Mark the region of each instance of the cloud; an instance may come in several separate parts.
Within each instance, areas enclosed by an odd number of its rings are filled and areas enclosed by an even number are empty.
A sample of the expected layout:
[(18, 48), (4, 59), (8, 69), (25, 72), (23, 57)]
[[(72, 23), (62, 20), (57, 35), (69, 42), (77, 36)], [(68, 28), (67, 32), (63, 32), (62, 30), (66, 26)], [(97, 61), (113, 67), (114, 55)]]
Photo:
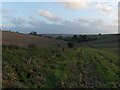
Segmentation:
[(103, 19), (99, 19), (90, 17), (86, 18), (84, 18), (80, 17), (76, 19), (72, 19), (68, 18), (65, 22), (64, 25), (65, 23), (70, 24), (78, 24), (86, 26), (93, 26), (93, 27), (97, 26), (101, 27), (104, 26), (102, 27), (107, 26), (117, 26), (118, 24), (118, 20), (114, 20), (110, 22), (111, 21), (107, 21)]
[(117, 12), (113, 10), (115, 9), (112, 8), (117, 7), (117, 4), (119, 3), (115, 2), (97, 2), (97, 4), (92, 5), (92, 8), (96, 9), (96, 11), (97, 9), (99, 14), (107, 16), (111, 18), (116, 19), (117, 15)]
[(97, 20), (97, 18), (89, 17), (87, 18), (79, 17), (75, 19), (71, 18), (73, 19), (69, 18), (64, 22), (69, 23), (76, 23), (82, 24), (86, 25), (84, 24), (88, 25), (88, 24)]
[[(64, 5), (67, 9), (72, 9), (75, 10), (75, 9), (89, 9), (89, 8), (94, 8), (94, 7), (91, 7), (91, 4), (95, 2), (95, 3), (104, 3), (106, 6), (113, 6), (114, 7), (114, 6), (117, 6), (118, 2), (117, 0), (109, 0), (109, 1), (108, 0), (55, 0)], [(105, 7), (105, 9), (107, 9), (108, 11), (109, 7)], [(102, 4), (103, 5), (103, 4)], [(96, 7), (96, 6), (95, 7)]]
[(46, 22), (38, 20), (34, 20), (30, 21), (27, 21), (27, 23), (31, 26), (38, 26), (36, 27), (41, 26), (45, 26), (43, 25), (47, 23)]
[(19, 26), (24, 24), (26, 20), (24, 17), (20, 17), (16, 18), (17, 17), (11, 17), (10, 20), (11, 23), (15, 25), (18, 25)]
[(61, 17), (60, 16), (56, 16), (52, 15), (49, 11), (45, 11), (41, 9), (38, 10), (39, 15), (48, 19), (52, 21), (56, 21), (54, 22), (61, 20)]
[(102, 14), (111, 13), (112, 9), (112, 7), (108, 6), (104, 6), (101, 4), (98, 4), (94, 5), (94, 8), (99, 10), (99, 13)]
[[(22, 18), (19, 18), (19, 17), (14, 20), (21, 20), (19, 21), (22, 22), (18, 24), (20, 24), (20, 25), (13, 23), (13, 25), (3, 26), (4, 29), (8, 29), (8, 30), (10, 29), (16, 31), (27, 33), (31, 32), (32, 31), (37, 31), (39, 33), (43, 33), (41, 34), (47, 33), (47, 34), (51, 33), (58, 34), (62, 33), (65, 34), (88, 34), (103, 33), (117, 33), (118, 31), (117, 26), (118, 28), (117, 23), (117, 21), (111, 22), (106, 21), (102, 19), (92, 18), (84, 18), (80, 17), (75, 19), (72, 19), (70, 18), (64, 21), (59, 24), (55, 23), (50, 24), (46, 22), (39, 20), (32, 20), (28, 19), (27, 21)], [(22, 23), (24, 24), (21, 26), (20, 26), (21, 24)], [(18, 21), (14, 21), (16, 22)]]
[[(6, 29), (16, 30), (21, 32), (25, 32), (27, 33), (31, 31), (37, 31), (39, 33), (62, 33), (66, 34), (77, 33), (79, 34), (84, 33), (92, 33), (90, 34), (96, 33), (100, 33), (98, 32), (105, 33), (115, 32), (119, 31), (117, 29), (118, 25), (117, 20), (112, 22), (106, 21), (102, 19), (92, 18), (93, 17), (85, 18), (79, 17), (74, 19), (72, 18), (68, 18), (67, 20), (59, 22), (60, 23), (54, 23), (50, 24), (46, 22), (42, 21), (38, 19), (33, 16), (30, 16), (28, 20), (25, 20), (27, 19), (23, 17), (19, 17), (3, 16), (8, 19), (8, 20), (12, 25), (2, 26)], [(85, 9), (92, 8), (96, 9), (99, 13), (100, 14), (105, 15), (111, 17), (113, 17), (114, 16), (113, 11), (113, 7), (110, 5), (113, 5), (109, 3), (109, 6), (108, 3), (102, 4), (104, 3), (99, 3), (95, 6), (96, 5), (91, 6), (91, 3), (81, 2), (77, 3), (73, 2), (61, 2), (65, 7), (73, 10), (80, 9)], [(38, 12), (39, 16), (41, 16), (51, 21), (56, 22), (61, 20), (62, 18), (58, 16), (53, 15), (51, 12), (42, 10), (43, 9), (39, 9)], [(3, 22), (5, 22), (4, 20)]]
[(86, 18), (79, 17), (78, 20), (80, 22), (85, 23), (89, 23), (90, 22), (90, 18), (86, 19)]
[(111, 18), (116, 19), (117, 15), (117, 14), (116, 10), (115, 12), (113, 8), (116, 7), (118, 7), (118, 3), (117, 0), (109, 0), (111, 1), (103, 0), (85, 0), (87, 1), (83, 0), (85, 1), (81, 0), (66, 0), (63, 2), (60, 0), (56, 0), (65, 6), (65, 8), (73, 10), (84, 9), (96, 9), (97, 10), (99, 14), (110, 17)]
[[(8, 29), (16, 27), (16, 25), (3, 25), (3, 28), (8, 28)], [(17, 30), (17, 29), (16, 28), (16, 30)]]
[(35, 20), (35, 17), (33, 16), (28, 17), (32, 20)]
[(102, 27), (107, 26), (115, 26), (116, 25), (116, 21), (109, 22), (102, 19), (97, 19), (91, 23), (90, 24), (90, 25), (95, 26), (100, 26), (98, 27), (104, 26)]
[(107, 6), (103, 7), (102, 6), (100, 10), (102, 11), (100, 12), (107, 13), (111, 12), (112, 8), (113, 7)]
[(0, 22), (0, 30), (2, 28), (2, 24)]
[(18, 13), (16, 9), (3, 8), (1, 9), (2, 11), (0, 11), (1, 12), (2, 12), (3, 17), (4, 16), (8, 16), (9, 14), (9, 16), (14, 14), (17, 13)]
[(88, 9), (88, 7), (90, 3), (88, 2), (62, 2), (60, 3), (64, 4), (64, 6), (68, 9), (74, 9), (72, 10), (79, 9)]

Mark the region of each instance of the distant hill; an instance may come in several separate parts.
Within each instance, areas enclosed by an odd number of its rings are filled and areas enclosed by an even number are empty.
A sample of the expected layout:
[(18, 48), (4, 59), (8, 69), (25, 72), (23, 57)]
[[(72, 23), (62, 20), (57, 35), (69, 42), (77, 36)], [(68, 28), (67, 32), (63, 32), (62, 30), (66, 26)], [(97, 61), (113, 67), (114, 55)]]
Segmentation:
[(118, 42), (118, 41), (120, 37), (116, 35), (116, 36), (107, 37), (96, 40), (90, 42), (92, 43), (95, 44), (97, 44), (110, 43)]
[(14, 45), (23, 46), (27, 46), (31, 44), (34, 44), (36, 46), (43, 46), (41, 47), (51, 46), (62, 45), (66, 44), (66, 42), (61, 40), (52, 39), (40, 36), (36, 36), (32, 35), (19, 33), (6, 31), (2, 31), (2, 44), (5, 45)]
[(92, 47), (101, 47), (114, 48), (118, 48), (120, 43), (119, 40), (120, 40), (120, 36), (116, 34), (117, 35), (105, 35), (104, 38), (101, 38), (97, 40), (85, 42), (87, 43), (84, 43)]
[(66, 37), (71, 37), (75, 34), (41, 34), (41, 35), (46, 37), (47, 36), (55, 38), (59, 36), (61, 36), (65, 38)]

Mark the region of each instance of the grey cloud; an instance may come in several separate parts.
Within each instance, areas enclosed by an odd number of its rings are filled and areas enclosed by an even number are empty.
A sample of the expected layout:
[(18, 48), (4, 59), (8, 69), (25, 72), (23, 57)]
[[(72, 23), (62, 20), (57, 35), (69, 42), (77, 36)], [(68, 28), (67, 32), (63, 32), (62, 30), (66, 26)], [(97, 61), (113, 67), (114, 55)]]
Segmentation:
[(23, 25), (25, 23), (26, 19), (24, 17), (20, 17), (16, 18), (17, 17), (11, 17), (10, 22), (15, 25)]
[[(60, 34), (58, 33), (67, 34), (87, 34), (102, 33), (108, 33), (115, 32), (119, 31), (117, 30), (117, 26), (115, 25), (110, 24), (108, 23), (107, 25), (107, 22), (101, 19), (99, 19), (89, 23), (89, 25), (85, 26), (82, 24), (78, 22), (74, 22), (76, 21), (72, 22), (67, 20), (63, 22), (60, 24), (55, 23), (51, 24), (49, 24), (45, 22), (38, 20), (30, 20), (25, 22), (24, 21), (26, 20), (22, 19), (21, 18), (21, 23), (24, 22), (24, 23), (24, 25), (23, 26), (19, 26), (14, 23), (16, 25), (14, 26), (8, 27), (4, 27), (5, 29), (9, 29), (21, 32), (28, 33), (32, 31), (37, 31), (39, 33), (49, 33)], [(19, 18), (14, 20), (16, 20), (16, 23), (18, 19), (19, 20)], [(19, 23), (20, 23), (20, 22), (17, 22)]]

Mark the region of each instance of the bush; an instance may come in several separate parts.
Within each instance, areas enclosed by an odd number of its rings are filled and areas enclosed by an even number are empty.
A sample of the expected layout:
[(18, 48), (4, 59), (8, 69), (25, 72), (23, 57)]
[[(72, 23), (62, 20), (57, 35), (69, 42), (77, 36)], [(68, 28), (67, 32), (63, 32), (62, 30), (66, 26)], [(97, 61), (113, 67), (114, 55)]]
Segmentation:
[(78, 38), (77, 35), (74, 35), (73, 38), (75, 40), (79, 39)]
[(57, 38), (58, 40), (62, 40), (63, 39), (62, 36), (58, 36)]
[(59, 44), (56, 45), (59, 47), (61, 47), (61, 45)]
[(30, 33), (28, 34), (32, 35), (37, 35), (37, 32), (33, 31)]
[(38, 36), (42, 36), (40, 33)]
[[(20, 48), (16, 45), (8, 45), (8, 49), (10, 50), (14, 50)], [(7, 48), (7, 47), (6, 46), (6, 48)]]
[(67, 45), (69, 48), (73, 48), (74, 47), (74, 43), (70, 42), (68, 42)]
[(100, 32), (98, 35), (102, 35)]
[(19, 33), (17, 30), (16, 33)]
[(9, 47), (6, 45), (2, 45), (2, 48), (7, 49)]
[(37, 47), (33, 44), (29, 44), (28, 47), (30, 48), (34, 48)]

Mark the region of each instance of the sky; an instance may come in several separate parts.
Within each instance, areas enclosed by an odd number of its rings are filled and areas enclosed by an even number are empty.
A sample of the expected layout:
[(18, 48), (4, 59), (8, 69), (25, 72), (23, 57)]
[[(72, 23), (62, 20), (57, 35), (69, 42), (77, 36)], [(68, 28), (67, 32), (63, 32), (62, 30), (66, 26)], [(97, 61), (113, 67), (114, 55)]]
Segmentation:
[(0, 23), (0, 26), (2, 26), (2, 30), (7, 30), (18, 31), (22, 33), (28, 33), (32, 31), (35, 31), (39, 33), (40, 34), (88, 34), (107, 33), (118, 33), (118, 4), (116, 1), (110, 2), (106, 1), (108, 2), (61, 2), (57, 1), (59, 2), (2, 2), (2, 11), (0, 9), (0, 11), (2, 14), (2, 23)]

